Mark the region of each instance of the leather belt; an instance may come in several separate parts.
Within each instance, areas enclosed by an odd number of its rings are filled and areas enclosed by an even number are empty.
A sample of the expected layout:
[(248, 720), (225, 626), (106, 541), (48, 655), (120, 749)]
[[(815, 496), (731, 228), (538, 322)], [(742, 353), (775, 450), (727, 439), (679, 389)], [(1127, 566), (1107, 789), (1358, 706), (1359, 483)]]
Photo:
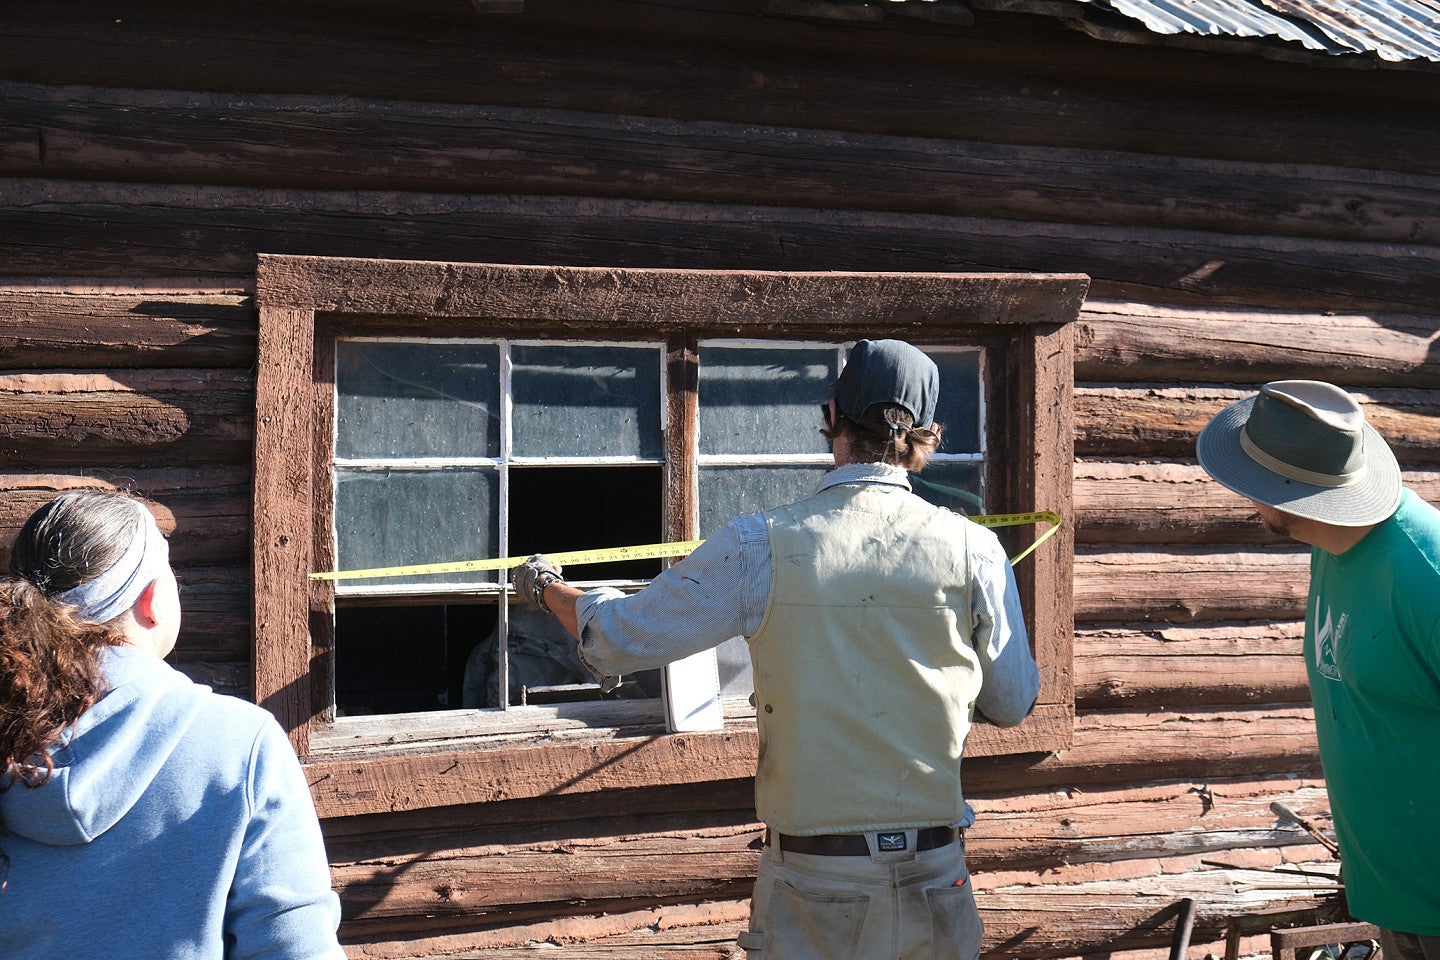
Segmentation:
[[(777, 836), (781, 850), (796, 853), (826, 856), (870, 856), (870, 848), (866, 834), (855, 834), (800, 836), (771, 833), (767, 831), (766, 842), (771, 844)], [(963, 830), (953, 826), (918, 829), (915, 845), (916, 853), (946, 846), (963, 836)], [(875, 831), (877, 839), (877, 850), (887, 852), (887, 842), (893, 844), (896, 837), (900, 838), (900, 846), (890, 846), (890, 850), (903, 850), (905, 831), (900, 830)]]

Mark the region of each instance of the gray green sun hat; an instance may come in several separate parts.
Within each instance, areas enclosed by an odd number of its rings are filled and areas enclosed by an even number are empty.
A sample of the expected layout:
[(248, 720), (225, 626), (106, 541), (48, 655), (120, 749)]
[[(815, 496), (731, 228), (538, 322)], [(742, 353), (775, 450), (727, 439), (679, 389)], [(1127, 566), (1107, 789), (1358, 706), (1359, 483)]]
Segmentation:
[(1203, 468), (1218, 482), (1244, 497), (1294, 515), (1339, 526), (1368, 526), (1388, 518), (1398, 506), (1402, 490), (1400, 467), (1385, 440), (1366, 422), (1360, 406), (1347, 392), (1329, 383), (1305, 380), (1268, 382), (1257, 395), (1235, 402), (1211, 419), (1199, 436), (1196, 453)]

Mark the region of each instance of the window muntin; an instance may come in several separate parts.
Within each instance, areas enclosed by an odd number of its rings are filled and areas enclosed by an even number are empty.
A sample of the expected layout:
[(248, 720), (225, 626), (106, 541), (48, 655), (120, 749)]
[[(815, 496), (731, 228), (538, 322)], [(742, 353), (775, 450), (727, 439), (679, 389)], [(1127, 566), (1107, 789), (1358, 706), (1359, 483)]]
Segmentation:
[[(340, 570), (401, 566), (657, 541), (661, 534), (664, 386), (663, 345), (638, 343), (402, 338), (339, 338), (335, 344), (335, 453), (332, 464), (335, 551)], [(503, 574), (489, 570), (337, 582), (335, 705), (338, 716), (593, 698), (599, 690), (555, 631), (529, 622), (505, 594)], [(658, 562), (640, 561), (578, 568), (569, 578), (582, 586), (600, 583), (638, 584), (658, 573)], [(401, 669), (392, 662), (390, 646), (407, 646), (414, 662)], [(508, 657), (500, 658), (496, 637), (506, 635)], [(498, 703), (502, 683), (512, 695)], [(419, 605), (393, 606), (406, 596)], [(616, 696), (636, 695), (633, 683)], [(653, 691), (653, 677), (640, 677)]]
[[(343, 570), (655, 542), (662, 533), (665, 379), (661, 344), (406, 338), (343, 338), (336, 340), (334, 496), (336, 555)], [(508, 601), (500, 575), (485, 571), (338, 582), (336, 711), (345, 716), (392, 709), (396, 712), (517, 705), (593, 698), (597, 691), (561, 632)], [(806, 496), (832, 464), (817, 410), (853, 342), (845, 342), (715, 339), (697, 343), (697, 513), (701, 535), (739, 514), (766, 509)], [(924, 346), (941, 368), (942, 414), (956, 423), (918, 490), (933, 500), (974, 512), (984, 485), (983, 352), (975, 347)], [(354, 661), (390, 662), (383, 644), (408, 615), (415, 623), (412, 653), (433, 662), (403, 672), (418, 677), (397, 693)], [(634, 589), (659, 571), (652, 560), (570, 570), (577, 586), (610, 583)], [(723, 696), (743, 699), (752, 691), (746, 643), (736, 638), (717, 651)], [(355, 617), (354, 603), (408, 597), (434, 603)], [(643, 675), (621, 689), (621, 697), (654, 696), (655, 678)], [(503, 664), (498, 651), (501, 634), (507, 638)], [(497, 691), (502, 683), (511, 693), (502, 704)]]
[[(307, 765), (318, 810), (336, 816), (657, 784), (703, 782), (752, 776), (757, 747), (753, 720), (728, 718), (725, 730), (658, 738), (659, 705), (596, 703), (511, 711), (452, 710), (411, 717), (357, 717), (336, 723), (333, 712), (335, 584), (307, 575), (335, 567), (331, 473), (335, 431), (333, 340), (338, 336), (465, 337), (507, 335), (665, 340), (668, 387), (663, 539), (687, 539), (696, 532), (696, 464), (681, 453), (695, 448), (696, 338), (731, 336), (827, 339), (894, 336), (985, 346), (990, 449), (985, 483), (997, 511), (1049, 508), (1068, 518), (1073, 504), (1075, 322), (1089, 285), (1084, 275), (690, 270), (405, 261), (261, 254), (255, 280), (259, 323), (252, 510), (254, 571), (252, 655), (255, 700), (276, 715)], [(1072, 529), (1069, 523), (1015, 571), (1042, 678), (1040, 703), (1015, 730), (978, 726), (967, 743), (967, 756), (1057, 751), (1074, 743)], [(1025, 527), (999, 531), (1012, 551), (1026, 545), (1033, 533)]]
[[(702, 340), (698, 345), (699, 379), (698, 445), (698, 513), (701, 535), (708, 535), (737, 515), (773, 508), (807, 496), (833, 464), (828, 442), (820, 432), (819, 406), (827, 397), (827, 388), (839, 374), (852, 341), (841, 343), (723, 340)], [(940, 398), (935, 421), (945, 425), (942, 446), (922, 473), (911, 476), (914, 491), (932, 502), (970, 514), (983, 512), (985, 442), (984, 415), (983, 349), (976, 347), (927, 345), (917, 344), (935, 361), (940, 372)], [(746, 699), (754, 692), (748, 645), (742, 636), (727, 640), (715, 650), (722, 698)]]

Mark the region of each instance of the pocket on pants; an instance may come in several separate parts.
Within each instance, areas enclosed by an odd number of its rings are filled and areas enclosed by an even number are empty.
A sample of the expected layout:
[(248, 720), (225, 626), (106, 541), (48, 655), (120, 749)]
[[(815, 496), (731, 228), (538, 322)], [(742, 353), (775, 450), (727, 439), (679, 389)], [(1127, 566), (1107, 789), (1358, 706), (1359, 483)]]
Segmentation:
[(865, 894), (845, 894), (812, 893), (801, 890), (782, 880), (777, 880), (772, 890), (762, 929), (742, 934), (736, 941), (753, 960), (855, 960), (861, 932), (871, 899)]
[(932, 935), (936, 957), (953, 957), (957, 960), (977, 960), (982, 944), (983, 926), (976, 904), (971, 883), (967, 877), (963, 885), (928, 889), (926, 895), (931, 917)]

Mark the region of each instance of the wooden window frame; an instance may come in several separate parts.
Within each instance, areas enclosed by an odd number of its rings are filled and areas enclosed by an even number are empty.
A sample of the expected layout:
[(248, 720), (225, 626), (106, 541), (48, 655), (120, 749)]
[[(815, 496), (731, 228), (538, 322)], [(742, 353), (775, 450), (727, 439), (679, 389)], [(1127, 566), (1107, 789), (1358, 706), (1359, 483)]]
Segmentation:
[[(758, 746), (753, 720), (730, 720), (722, 730), (668, 735), (654, 726), (568, 730), (563, 737), (503, 735), (488, 742), (348, 752), (319, 744), (333, 725), (324, 713), (330, 691), (333, 588), (307, 574), (333, 567), (333, 544), (328, 527), (334, 379), (333, 351), (315, 348), (339, 335), (503, 335), (568, 339), (624, 336), (665, 341), (669, 396), (664, 528), (668, 539), (687, 539), (696, 526), (693, 491), (698, 375), (695, 342), (712, 337), (845, 340), (889, 335), (921, 342), (959, 340), (988, 348), (990, 500), (1014, 512), (1049, 509), (1068, 519), (1056, 535), (1015, 569), (1043, 684), (1033, 716), (1009, 731), (978, 723), (967, 742), (966, 756), (1051, 752), (1071, 746), (1073, 735), (1073, 534), (1070, 522), (1073, 448), (1073, 322), (1089, 285), (1084, 275), (724, 271), (511, 265), (260, 255), (256, 289), (259, 323), (253, 500), (254, 627), (252, 661), (255, 700), (278, 717), (306, 765), (322, 817), (629, 787), (753, 777)], [(1041, 533), (1029, 525), (1002, 533), (1008, 547), (1019, 550)]]

